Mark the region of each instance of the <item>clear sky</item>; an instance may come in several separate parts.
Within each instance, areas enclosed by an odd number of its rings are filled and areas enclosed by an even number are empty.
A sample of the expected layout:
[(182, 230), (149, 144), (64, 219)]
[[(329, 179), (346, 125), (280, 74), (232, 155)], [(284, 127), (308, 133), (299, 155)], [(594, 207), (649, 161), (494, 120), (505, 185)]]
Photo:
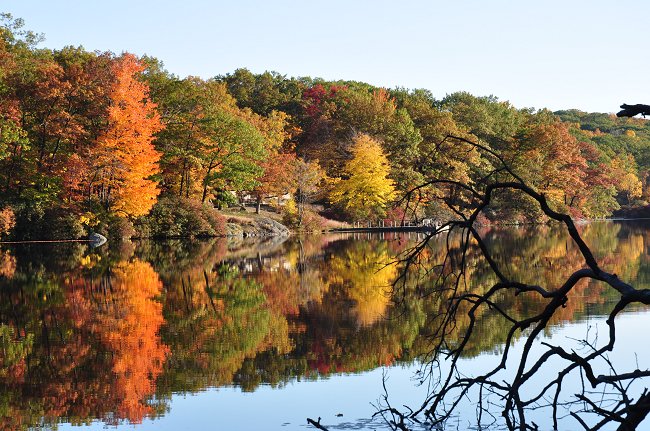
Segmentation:
[(245, 67), (257, 73), (272, 69), (288, 76), (304, 76), (363, 81), (379, 86), (429, 89), (437, 98), (462, 89), (477, 95), (494, 95), (519, 107), (559, 109), (577, 108), (587, 111), (616, 112), (621, 102), (650, 104), (647, 75), (650, 70), (649, 20), (650, 2), (646, 0), (420, 0), (416, 1), (350, 0), (129, 0), (0, 0), (0, 10), (24, 19), (28, 28), (46, 35), (45, 48), (60, 48), (66, 45), (82, 45), (87, 49), (152, 55), (162, 60), (169, 71), (180, 76), (195, 75), (207, 78)]

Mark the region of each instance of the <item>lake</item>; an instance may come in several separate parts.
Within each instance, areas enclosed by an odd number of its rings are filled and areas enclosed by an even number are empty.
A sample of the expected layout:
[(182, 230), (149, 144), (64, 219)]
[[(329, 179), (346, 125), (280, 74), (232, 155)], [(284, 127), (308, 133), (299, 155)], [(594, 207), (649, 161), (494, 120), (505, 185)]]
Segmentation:
[[(310, 236), (258, 243), (228, 244), (225, 240), (118, 243), (92, 249), (83, 244), (22, 245), (0, 248), (0, 429), (105, 429), (168, 430), (261, 429), (270, 430), (311, 429), (305, 418), (318, 419), (330, 429), (379, 429), (387, 426), (380, 417), (371, 418), (384, 401), (384, 379), (391, 405), (420, 406), (430, 385), (425, 376), (435, 327), (444, 297), (422, 294), (434, 276), (426, 270), (453, 253), (455, 239), (437, 238), (422, 254), (421, 267), (410, 269), (406, 281), (391, 287), (405, 269), (399, 258), (422, 238), (421, 234), (363, 234)], [(481, 230), (487, 245), (511, 277), (555, 287), (583, 264), (578, 252), (560, 226), (527, 228), (497, 228)], [(580, 226), (581, 233), (604, 267), (639, 288), (650, 287), (650, 223), (596, 222)], [(597, 337), (618, 295), (599, 282), (578, 284), (560, 314), (555, 315), (542, 336), (546, 341), (567, 344)], [(637, 306), (616, 319), (620, 335), (611, 357), (623, 370), (650, 362), (646, 332), (650, 325), (650, 312)], [(460, 361), (467, 370), (479, 370), (498, 359), (504, 348), (506, 321), (494, 312), (478, 316), (474, 336)], [(476, 249), (468, 258), (466, 281), (471, 292), (484, 292), (496, 279)], [(476, 400), (470, 398), (461, 402), (460, 413), (447, 423), (446, 430), (471, 428)], [(501, 306), (521, 315), (541, 308), (544, 304), (526, 296), (502, 299)], [(548, 414), (540, 411), (536, 420), (542, 429), (551, 429)], [(455, 326), (460, 333), (469, 323), (460, 319)], [(523, 346), (517, 338), (511, 347), (515, 353)], [(541, 382), (554, 372), (552, 368), (539, 376)], [(579, 428), (565, 416), (568, 426)]]

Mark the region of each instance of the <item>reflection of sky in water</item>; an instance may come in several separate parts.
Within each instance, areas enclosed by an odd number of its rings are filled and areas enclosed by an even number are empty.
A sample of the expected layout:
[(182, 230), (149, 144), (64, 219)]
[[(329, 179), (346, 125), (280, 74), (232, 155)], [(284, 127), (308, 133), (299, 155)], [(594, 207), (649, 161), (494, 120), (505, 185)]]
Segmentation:
[[(382, 394), (382, 368), (359, 374), (331, 376), (327, 379), (318, 381), (295, 381), (278, 390), (263, 385), (252, 393), (233, 388), (210, 389), (193, 395), (174, 395), (170, 404), (170, 410), (164, 417), (154, 420), (147, 420), (136, 426), (127, 424), (108, 428), (122, 430), (137, 428), (139, 430), (237, 430), (262, 430), (315, 429), (306, 424), (306, 418), (322, 418), (321, 423), (332, 429), (372, 429), (383, 428), (379, 420), (368, 420), (376, 410), (373, 406)], [(622, 372), (643, 368), (650, 363), (650, 349), (646, 335), (650, 322), (650, 311), (625, 313), (617, 319), (617, 338), (615, 350), (608, 355)], [(417, 364), (387, 368), (388, 379), (387, 384), (391, 402), (395, 406), (409, 405), (417, 407), (424, 397), (423, 387), (417, 387), (413, 379)], [(604, 317), (596, 317), (577, 323), (570, 323), (554, 329), (552, 337), (544, 338), (546, 342), (566, 345), (585, 338), (588, 334), (592, 342), (598, 334), (597, 343), (604, 343), (607, 331)], [(452, 429), (470, 429), (473, 423), (475, 408), (474, 402), (464, 401), (460, 410), (461, 414), (450, 424)], [(492, 354), (484, 354), (477, 357), (462, 361), (462, 369), (478, 372), (487, 370), (499, 356)], [(557, 373), (557, 369), (550, 362), (531, 384), (542, 384)], [(540, 411), (530, 418), (544, 430), (551, 430), (549, 412)], [(512, 349), (511, 358), (519, 358), (523, 342), (518, 342)], [(569, 417), (560, 429), (574, 429), (579, 424)], [(94, 423), (86, 429), (107, 429), (103, 423)], [(81, 428), (65, 424), (60, 426), (59, 430), (77, 430)], [(569, 385), (565, 385), (567, 394), (574, 394)], [(596, 371), (596, 375), (607, 372), (604, 368)]]
[[(141, 420), (124, 406), (142, 407), (156, 392), (161, 397), (160, 418), (115, 427), (98, 421), (81, 429), (190, 430), (237, 429), (308, 429), (306, 418), (319, 418), (331, 429), (380, 429), (386, 425), (370, 419), (383, 392), (381, 364), (407, 361), (430, 348), (422, 337), (436, 325), (424, 319), (425, 313), (435, 316), (439, 306), (434, 295), (429, 302), (413, 302), (405, 314), (385, 296), (386, 287), (398, 273), (395, 267), (376, 267), (410, 245), (408, 238), (336, 236), (309, 237), (261, 247), (257, 244), (230, 252), (221, 243), (144, 243), (130, 249), (98, 249), (98, 255), (87, 256), (83, 249), (47, 254), (48, 248), (31, 248), (29, 253), (4, 254), (9, 283), (1, 280), (0, 319), (20, 328), (24, 318), (35, 338), (34, 359), (49, 355), (48, 339), (55, 343), (53, 367), (42, 367), (35, 359), (25, 382), (16, 387), (16, 413), (35, 412), (29, 419), (37, 424), (42, 414), (30, 406), (43, 404), (47, 423), (73, 416), (76, 423), (93, 418)], [(541, 228), (534, 234), (525, 229), (493, 229), (485, 233), (494, 256), (516, 277), (543, 281), (545, 286), (554, 287), (583, 262), (560, 229)], [(584, 227), (583, 235), (607, 268), (639, 287), (650, 286), (649, 229), (628, 224), (596, 223)], [(544, 334), (544, 341), (570, 349), (581, 347), (577, 341), (586, 337), (602, 346), (607, 335), (603, 314), (610, 310), (617, 294), (600, 283), (586, 283), (578, 287)], [(642, 331), (650, 326), (650, 313), (631, 310), (617, 319), (619, 329), (616, 350), (610, 354), (622, 373), (647, 366), (649, 355)], [(501, 357), (505, 321), (489, 311), (481, 316), (460, 369), (468, 374), (485, 371)], [(426, 388), (417, 388), (413, 378), (417, 365), (396, 365), (388, 369), (390, 403), (396, 407), (421, 405)], [(477, 393), (466, 399), (448, 429), (470, 429), (475, 423)], [(504, 295), (503, 304), (518, 315), (541, 311), (541, 301)], [(478, 289), (495, 281), (478, 259), (469, 276)], [(560, 362), (548, 362), (530, 383), (537, 389), (556, 375)], [(523, 340), (518, 336), (510, 354), (511, 362), (500, 378), (506, 378), (515, 371)], [(532, 419), (544, 429), (550, 429), (549, 413), (539, 410)], [(444, 247), (434, 241), (428, 266), (444, 253)], [(46, 322), (62, 329), (41, 337)], [(577, 424), (571, 417), (561, 429), (574, 429)], [(43, 398), (51, 390), (60, 390), (55, 397)], [(16, 303), (23, 318), (13, 316)], [(468, 324), (460, 317), (459, 332)], [(43, 278), (32, 284), (34, 272)], [(574, 394), (567, 381), (566, 395)], [(66, 424), (58, 429), (80, 429)], [(68, 357), (77, 360), (69, 368)]]

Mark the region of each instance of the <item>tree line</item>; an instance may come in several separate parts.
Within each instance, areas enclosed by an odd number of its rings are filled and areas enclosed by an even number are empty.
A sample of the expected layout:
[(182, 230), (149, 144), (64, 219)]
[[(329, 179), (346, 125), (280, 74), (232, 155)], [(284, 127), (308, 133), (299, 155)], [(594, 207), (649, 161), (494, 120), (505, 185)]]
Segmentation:
[[(435, 202), (439, 198), (453, 199), (454, 189), (425, 185), (428, 178), (443, 178), (469, 184), (492, 172), (491, 162), (462, 140), (445, 140), (448, 135), (479, 142), (498, 153), (529, 184), (545, 195), (555, 208), (581, 218), (607, 217), (622, 206), (644, 206), (648, 199), (650, 130), (644, 120), (570, 110), (553, 113), (547, 110), (519, 109), (493, 96), (479, 97), (461, 91), (437, 100), (427, 89), (387, 89), (356, 81), (327, 81), (316, 78), (290, 78), (275, 72), (253, 73), (245, 69), (207, 79), (195, 77), (180, 78), (166, 70), (159, 59), (68, 47), (58, 50), (39, 48), (40, 36), (23, 28), (23, 22), (4, 13), (0, 33), (0, 231), (22, 239), (80, 235), (90, 230), (107, 231), (121, 236), (216, 235), (223, 233), (226, 220), (214, 208), (225, 209), (246, 197), (260, 205), (291, 196), (278, 207), (288, 225), (315, 230), (324, 224), (323, 216), (348, 221), (401, 217), (408, 208), (418, 217), (449, 217)], [(514, 197), (505, 193), (497, 198), (484, 220), (540, 221), (543, 217), (534, 205), (517, 202), (517, 212), (512, 212)], [(417, 205), (400, 199), (407, 191), (417, 188)]]

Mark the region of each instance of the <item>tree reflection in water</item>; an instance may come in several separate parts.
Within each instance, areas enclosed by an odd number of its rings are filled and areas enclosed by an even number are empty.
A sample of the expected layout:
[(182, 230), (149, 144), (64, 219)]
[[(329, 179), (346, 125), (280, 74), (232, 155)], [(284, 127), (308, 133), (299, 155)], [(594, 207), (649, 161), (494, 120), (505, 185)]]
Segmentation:
[(2, 359), (2, 429), (21, 429), (43, 422), (54, 423), (63, 417), (75, 424), (97, 418), (114, 425), (124, 418), (137, 424), (146, 416), (155, 416), (158, 406), (147, 401), (156, 391), (155, 381), (160, 374), (168, 351), (157, 334), (164, 321), (161, 304), (154, 299), (161, 293), (162, 283), (150, 264), (135, 258), (97, 267), (98, 257), (85, 256), (78, 260), (79, 268), (67, 262), (62, 272), (55, 271), (61, 262), (54, 262), (54, 267), (28, 260), (23, 268), (20, 258), (13, 276), (2, 280), (1, 297), (1, 323), (3, 344), (11, 346)]
[[(435, 274), (413, 266), (397, 302), (390, 287), (403, 269), (396, 258), (414, 243), (403, 237), (356, 239), (346, 236), (319, 236), (292, 240), (261, 251), (257, 248), (229, 250), (223, 241), (124, 244), (114, 248), (90, 250), (82, 246), (14, 247), (0, 253), (0, 429), (19, 429), (60, 422), (85, 423), (96, 419), (112, 425), (125, 421), (135, 423), (167, 413), (172, 393), (193, 393), (210, 387), (237, 386), (249, 392), (264, 384), (280, 387), (297, 379), (319, 379), (334, 373), (359, 372), (398, 362), (407, 363), (429, 352), (448, 297), (424, 294), (422, 288)], [(560, 229), (546, 228), (536, 236), (522, 230), (493, 230), (482, 232), (496, 259), (508, 260), (512, 272), (559, 281), (558, 261), (579, 260), (579, 255)], [(584, 225), (582, 236), (599, 244), (597, 254), (609, 256), (608, 267), (635, 279), (648, 280), (646, 247), (648, 231), (626, 225)], [(488, 310), (477, 315), (474, 324), (477, 336), (468, 342), (463, 352), (468, 357), (503, 349), (506, 326), (498, 314)], [(596, 283), (585, 283), (571, 293), (581, 300), (569, 300), (561, 314), (554, 315), (554, 324), (607, 310), (608, 292)], [(466, 256), (472, 279), (467, 291), (485, 292), (495, 279), (475, 249)], [(535, 298), (503, 295), (498, 301), (514, 315), (523, 316), (542, 309), (544, 304)], [(450, 344), (458, 343), (470, 322), (459, 317), (446, 336)], [(445, 243), (433, 243), (420, 258), (433, 263), (446, 256)], [(451, 257), (458, 260), (461, 243), (452, 239)]]

